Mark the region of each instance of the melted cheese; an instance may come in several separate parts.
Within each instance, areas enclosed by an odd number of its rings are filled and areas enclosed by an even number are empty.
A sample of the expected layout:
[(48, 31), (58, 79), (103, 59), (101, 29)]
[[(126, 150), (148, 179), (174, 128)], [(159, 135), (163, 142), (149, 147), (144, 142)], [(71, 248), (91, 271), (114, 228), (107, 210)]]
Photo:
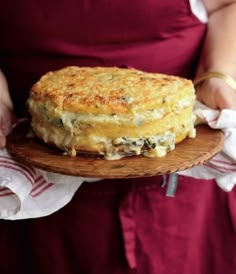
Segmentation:
[(31, 125), (35, 134), (46, 143), (51, 143), (62, 149), (69, 155), (76, 156), (77, 152), (82, 152), (102, 155), (109, 160), (119, 159), (127, 155), (143, 155), (149, 157), (162, 157), (175, 148), (175, 144), (188, 137), (194, 138), (196, 133), (194, 128), (193, 107), (195, 99), (194, 89), (191, 81), (177, 77), (160, 74), (146, 73), (140, 71), (114, 68), (87, 68), (69, 67), (58, 71), (47, 73), (33, 86), (27, 103), (32, 119)]

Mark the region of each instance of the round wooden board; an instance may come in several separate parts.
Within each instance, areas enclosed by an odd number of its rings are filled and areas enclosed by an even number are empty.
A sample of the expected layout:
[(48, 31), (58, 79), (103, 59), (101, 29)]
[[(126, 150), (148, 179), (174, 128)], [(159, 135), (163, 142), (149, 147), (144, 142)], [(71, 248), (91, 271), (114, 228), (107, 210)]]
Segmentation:
[(142, 156), (132, 156), (124, 158), (120, 160), (109, 161), (98, 157), (86, 156), (81, 155), (73, 157), (62, 155), (62, 152), (40, 142), (33, 138), (27, 138), (26, 136), (29, 131), (29, 127), (28, 123), (20, 123), (7, 138), (7, 147), (10, 153), (14, 155), (20, 162), (45, 170), (68, 175), (98, 178), (126, 178), (145, 177), (171, 173), (193, 167), (201, 164), (207, 161), (222, 149), (224, 140), (224, 136), (222, 132), (217, 130), (213, 130), (206, 126), (197, 126), (197, 137), (193, 139), (187, 139), (176, 145), (175, 150), (168, 153), (165, 157), (157, 158), (149, 158)]

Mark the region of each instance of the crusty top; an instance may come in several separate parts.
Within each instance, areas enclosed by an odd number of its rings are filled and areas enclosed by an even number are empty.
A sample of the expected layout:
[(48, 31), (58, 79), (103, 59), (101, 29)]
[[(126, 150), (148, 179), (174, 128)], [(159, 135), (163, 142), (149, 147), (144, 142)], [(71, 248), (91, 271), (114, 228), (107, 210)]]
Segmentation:
[(192, 81), (178, 77), (155, 73), (149, 73), (134, 69), (130, 69), (113, 67), (82, 67), (70, 66), (59, 70), (49, 72), (42, 76), (40, 80), (32, 87), (30, 94), (30, 100), (34, 100), (40, 103), (45, 102), (51, 102), (57, 110), (83, 113), (106, 114), (131, 114), (135, 112), (142, 112), (149, 109), (155, 109), (159, 107), (170, 98), (178, 100), (178, 94), (184, 93), (194, 97), (194, 90)]

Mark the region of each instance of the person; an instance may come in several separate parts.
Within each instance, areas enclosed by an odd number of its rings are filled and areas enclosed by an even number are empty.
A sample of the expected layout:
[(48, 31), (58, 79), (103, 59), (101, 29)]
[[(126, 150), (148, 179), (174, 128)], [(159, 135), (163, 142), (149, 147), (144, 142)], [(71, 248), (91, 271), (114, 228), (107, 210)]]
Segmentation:
[[(50, 273), (117, 274), (210, 274), (231, 274), (236, 272), (236, 261), (233, 256), (236, 252), (236, 212), (235, 208), (236, 190), (226, 193), (217, 186), (214, 180), (201, 180), (179, 175), (178, 189), (174, 198), (166, 197), (166, 187), (161, 176), (156, 176), (149, 178), (143, 178), (115, 180), (105, 180), (93, 183), (83, 183), (69, 204), (60, 210), (47, 217), (14, 221), (0, 220), (0, 272), (4, 274), (23, 273), (46, 274)], [(7, 134), (10, 132), (14, 116), (20, 117), (26, 115), (25, 103), (30, 87), (45, 72), (69, 65), (92, 66), (130, 66), (146, 71), (166, 73), (193, 79), (209, 71), (217, 71), (236, 78), (236, 43), (234, 26), (236, 22), (236, 0), (210, 0), (196, 1), (174, 0), (159, 1), (155, 0), (114, 1), (101, 0), (35, 1), (25, 0), (19, 2), (1, 1), (0, 6), (2, 13), (0, 20), (0, 66), (2, 70), (0, 77), (0, 148), (5, 147)], [(211, 77), (196, 87), (197, 98), (209, 107), (219, 109), (236, 109), (236, 92), (223, 79)], [(192, 12), (195, 5), (206, 8), (208, 18), (207, 22), (201, 20)]]

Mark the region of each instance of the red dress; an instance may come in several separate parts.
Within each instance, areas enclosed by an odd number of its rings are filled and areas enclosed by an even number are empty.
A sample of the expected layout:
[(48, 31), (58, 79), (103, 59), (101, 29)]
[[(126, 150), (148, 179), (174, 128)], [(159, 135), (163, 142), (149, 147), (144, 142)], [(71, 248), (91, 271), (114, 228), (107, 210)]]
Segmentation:
[[(177, 193), (174, 198), (166, 197), (167, 185), (163, 185), (163, 177), (158, 177), (122, 180), (106, 180), (94, 183), (84, 183), (69, 204), (54, 214), (43, 218), (14, 221), (0, 220), (0, 274), (28, 273), (37, 274), (65, 273), (104, 274), (231, 274), (236, 272), (236, 238), (235, 234), (236, 226), (235, 190), (226, 194), (211, 180), (200, 180), (179, 176)], [(148, 71), (162, 72), (190, 77), (193, 75), (205, 30), (205, 26), (192, 14), (187, 0), (135, 0), (131, 1), (113, 0), (98, 0), (38, 1), (22, 0), (18, 2), (4, 1), (0, 4), (1, 15), (0, 20), (0, 65), (7, 77), (17, 113), (23, 116), (22, 105), (26, 99), (30, 87), (43, 72), (68, 65), (103, 66), (129, 66)]]

